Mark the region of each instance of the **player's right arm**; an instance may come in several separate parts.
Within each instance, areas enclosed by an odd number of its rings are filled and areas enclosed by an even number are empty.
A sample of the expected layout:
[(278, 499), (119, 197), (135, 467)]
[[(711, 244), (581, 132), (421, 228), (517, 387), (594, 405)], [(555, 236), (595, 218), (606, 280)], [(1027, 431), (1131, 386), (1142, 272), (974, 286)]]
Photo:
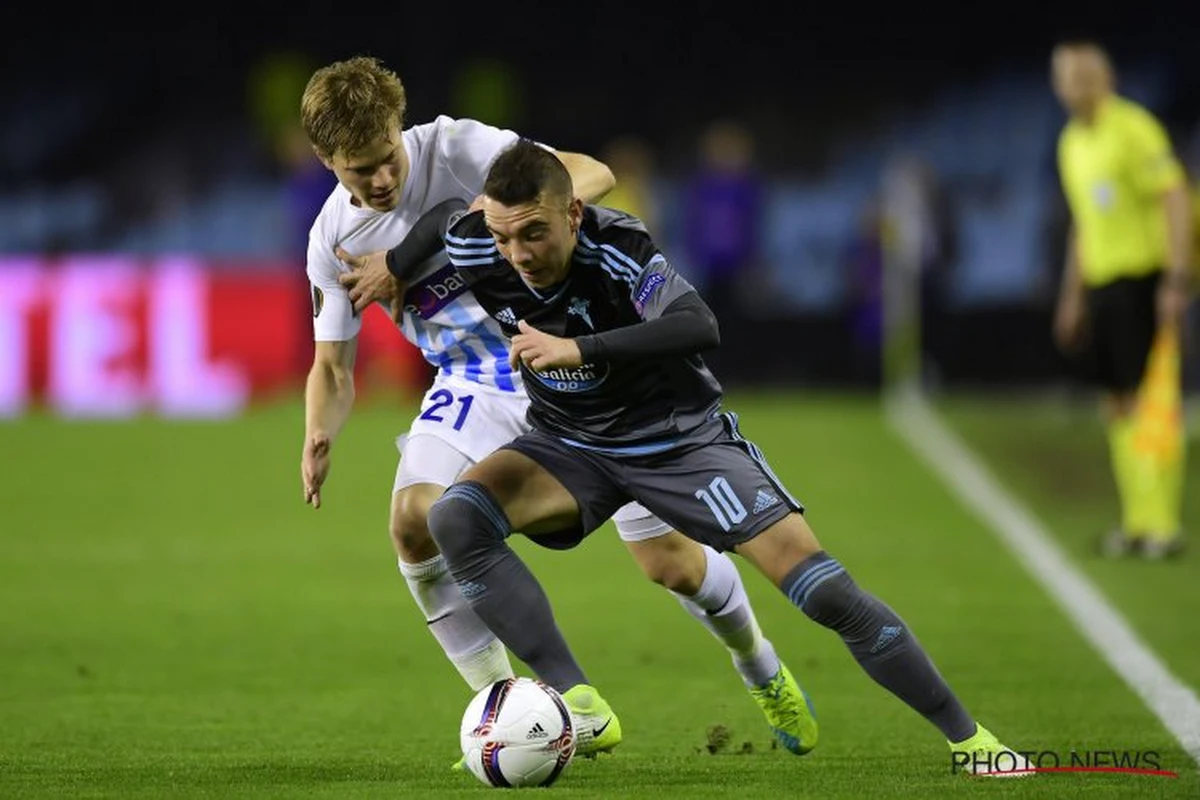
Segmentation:
[[(393, 321), (399, 324), (403, 310), (404, 288), (416, 278), (420, 267), (444, 247), (447, 229), (468, 209), (468, 203), (457, 198), (452, 198), (436, 205), (421, 216), (400, 243), (391, 249), (357, 256), (338, 248), (335, 255), (351, 270), (339, 276), (339, 282), (345, 289), (356, 313), (360, 313), (372, 303), (391, 297)], [(379, 288), (390, 284), (386, 290)]]
[(305, 392), (305, 429), (301, 468), (305, 502), (320, 508), (320, 490), (328, 475), (333, 445), (349, 416), (355, 399), (354, 368), (361, 320), (355, 312), (346, 291), (337, 280), (340, 271), (332, 243), (324, 240), (314, 227), (308, 254), (308, 276), (312, 286), (314, 322), (314, 359), (307, 378)]
[(1078, 346), (1083, 334), (1086, 313), (1084, 284), (1082, 278), (1075, 227), (1072, 225), (1067, 234), (1066, 253), (1054, 323), (1054, 331), (1056, 343), (1064, 351), (1068, 352)]
[[(1076, 225), (1073, 219), (1067, 233), (1065, 247), (1065, 257), (1053, 323), (1053, 335), (1056, 343), (1063, 352), (1070, 352), (1078, 347), (1083, 337), (1086, 316), (1085, 291)], [(1056, 157), (1061, 185), (1069, 205), (1071, 202), (1070, 160), (1068, 156), (1069, 140), (1066, 131), (1059, 136)]]
[(348, 418), (354, 403), (355, 393), (353, 373), (357, 347), (357, 338), (349, 341), (315, 343), (314, 361), (307, 378), (305, 396), (305, 434), (302, 458), (302, 474), (305, 502), (320, 508), (320, 490), (328, 474), (333, 443)]

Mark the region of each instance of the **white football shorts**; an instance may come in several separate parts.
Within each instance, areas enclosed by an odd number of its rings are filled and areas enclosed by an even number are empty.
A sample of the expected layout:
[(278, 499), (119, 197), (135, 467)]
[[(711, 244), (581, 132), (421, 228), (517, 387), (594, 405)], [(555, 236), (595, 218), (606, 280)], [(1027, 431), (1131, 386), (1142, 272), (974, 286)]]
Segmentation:
[[(514, 395), (451, 376), (439, 375), (423, 398), (420, 411), (407, 432), (396, 439), (396, 445), (401, 454), (395, 477), (393, 492), (421, 482), (448, 487), (468, 468), (505, 444), (531, 429), (525, 417), (529, 402), (525, 394)], [(669, 533), (673, 529), (635, 501), (619, 509), (612, 518), (623, 541), (644, 541)]]

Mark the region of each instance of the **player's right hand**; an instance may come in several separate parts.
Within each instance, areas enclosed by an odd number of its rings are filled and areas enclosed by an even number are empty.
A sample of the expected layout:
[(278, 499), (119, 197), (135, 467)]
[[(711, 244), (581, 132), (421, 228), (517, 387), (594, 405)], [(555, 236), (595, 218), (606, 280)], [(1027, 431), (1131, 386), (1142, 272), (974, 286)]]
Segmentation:
[(516, 370), (521, 363), (536, 371), (563, 367), (572, 368), (582, 366), (582, 358), (578, 343), (572, 338), (557, 337), (535, 328), (523, 319), (518, 324), (519, 333), (511, 338), (509, 365)]
[(319, 509), (321, 504), (320, 490), (328, 475), (330, 467), (330, 458), (331, 442), (328, 436), (321, 434), (306, 437), (302, 455), (301, 470), (305, 503), (312, 505), (315, 509)]
[(387, 268), (385, 251), (379, 251), (356, 257), (338, 246), (335, 251), (336, 257), (349, 267), (350, 271), (339, 276), (339, 281), (347, 290), (356, 314), (360, 314), (374, 302), (386, 302), (392, 307), (393, 317), (396, 311), (396, 301), (403, 296), (402, 288)]

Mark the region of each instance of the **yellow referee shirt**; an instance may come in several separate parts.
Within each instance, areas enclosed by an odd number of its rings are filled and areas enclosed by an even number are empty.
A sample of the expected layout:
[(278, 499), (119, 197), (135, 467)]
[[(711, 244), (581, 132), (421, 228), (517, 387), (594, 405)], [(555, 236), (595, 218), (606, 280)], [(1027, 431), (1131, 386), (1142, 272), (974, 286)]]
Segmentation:
[(1116, 95), (1104, 101), (1090, 125), (1072, 119), (1059, 136), (1058, 161), (1064, 190), (1074, 220), (1082, 278), (1087, 286), (1099, 286), (1120, 278), (1142, 276), (1164, 267), (1167, 255), (1167, 228), (1161, 195), (1183, 182), (1183, 172), (1160, 123), (1144, 107)]
[[(1193, 253), (1200, 256), (1200, 183), (1191, 180), (1194, 185), (1191, 193), (1193, 212)], [(1192, 270), (1193, 286), (1200, 286), (1200, 258), (1193, 258)]]

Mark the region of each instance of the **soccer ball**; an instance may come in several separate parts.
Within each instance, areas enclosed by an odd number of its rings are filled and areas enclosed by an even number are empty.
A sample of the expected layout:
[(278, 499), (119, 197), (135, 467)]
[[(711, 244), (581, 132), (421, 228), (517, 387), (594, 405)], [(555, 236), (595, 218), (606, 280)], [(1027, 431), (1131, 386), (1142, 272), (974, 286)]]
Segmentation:
[(460, 732), (461, 745), (466, 767), (484, 783), (494, 787), (548, 786), (557, 779), (572, 758), (575, 748), (575, 734), (570, 714), (561, 696), (552, 688), (537, 680), (521, 677), (499, 681), (482, 690), (472, 699), (463, 716)]

